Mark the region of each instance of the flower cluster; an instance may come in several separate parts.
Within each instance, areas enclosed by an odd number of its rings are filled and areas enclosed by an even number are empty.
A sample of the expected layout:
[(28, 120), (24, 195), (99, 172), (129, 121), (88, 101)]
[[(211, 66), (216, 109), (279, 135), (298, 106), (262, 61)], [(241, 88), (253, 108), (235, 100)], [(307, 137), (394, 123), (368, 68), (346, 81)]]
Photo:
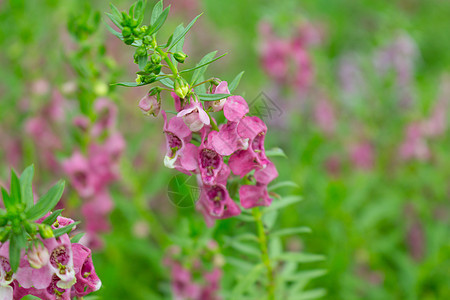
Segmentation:
[(193, 262), (188, 263), (181, 263), (181, 261), (178, 257), (181, 251), (178, 247), (173, 247), (169, 249), (170, 256), (165, 258), (165, 263), (170, 269), (172, 290), (174, 298), (178, 300), (189, 299), (216, 300), (220, 300), (221, 298), (218, 294), (220, 290), (220, 281), (222, 277), (222, 272), (221, 268), (223, 264), (221, 255), (217, 253), (218, 247), (216, 242), (210, 241), (207, 248), (203, 252), (198, 255), (202, 256), (213, 255), (212, 259), (213, 263), (211, 269), (207, 268), (200, 258), (196, 256)]
[[(14, 272), (10, 264), (10, 240), (0, 244), (0, 299), (21, 299), (26, 295), (33, 295), (45, 300), (64, 299), (70, 299), (74, 297), (81, 297), (98, 290), (101, 286), (101, 282), (96, 273), (93, 264), (90, 249), (78, 243), (73, 243), (67, 233), (58, 237), (40, 238), (35, 237), (27, 251), (22, 250), (18, 269)], [(51, 227), (55, 229), (64, 227), (74, 223), (71, 219), (58, 215)], [(40, 224), (51, 216), (50, 212), (35, 223)]]
[(105, 232), (109, 230), (110, 225), (107, 218), (113, 207), (113, 203), (108, 188), (109, 184), (118, 178), (119, 174), (118, 169), (118, 163), (123, 151), (125, 147), (125, 142), (121, 134), (115, 130), (117, 110), (116, 106), (106, 98), (100, 98), (95, 102), (94, 107), (98, 117), (95, 123), (90, 126), (89, 120), (83, 117), (78, 117), (74, 119), (75, 125), (87, 134), (90, 138), (99, 141), (89, 143), (86, 155), (83, 155), (79, 150), (75, 150), (70, 158), (66, 159), (63, 163), (63, 169), (70, 179), (72, 185), (79, 195), (84, 201), (81, 209), (86, 221), (86, 229), (88, 242), (91, 247), (96, 248), (101, 247), (102, 243), (98, 236), (98, 232)]
[[(245, 100), (240, 96), (230, 96), (221, 100), (206, 102), (205, 105), (192, 97), (188, 99), (183, 99), (172, 93), (178, 113), (175, 117), (168, 119), (165, 111), (162, 111), (167, 151), (163, 162), (167, 167), (172, 168), (189, 175), (196, 174), (201, 192), (197, 207), (203, 214), (208, 225), (212, 225), (215, 219), (221, 219), (239, 215), (241, 211), (239, 207), (232, 199), (227, 188), (227, 184), (231, 179), (231, 173), (243, 179), (244, 184), (239, 189), (240, 204), (246, 209), (258, 206), (269, 206), (272, 200), (269, 196), (267, 189), (267, 185), (278, 176), (277, 170), (271, 161), (265, 156), (264, 141), (267, 128), (261, 119), (255, 116), (248, 116), (249, 108)], [(221, 93), (230, 94), (227, 82), (223, 81), (211, 89), (211, 93)], [(208, 115), (212, 112), (222, 112), (227, 122), (217, 127), (215, 119)]]
[(267, 22), (262, 22), (259, 28), (260, 34), (262, 38), (260, 55), (263, 68), (269, 76), (278, 82), (292, 86), (299, 90), (303, 90), (311, 86), (314, 76), (314, 69), (309, 51), (309, 47), (320, 42), (322, 37), (320, 30), (315, 26), (309, 23), (304, 24), (298, 27), (295, 35), (286, 39), (280, 37), (276, 35), (271, 24)]

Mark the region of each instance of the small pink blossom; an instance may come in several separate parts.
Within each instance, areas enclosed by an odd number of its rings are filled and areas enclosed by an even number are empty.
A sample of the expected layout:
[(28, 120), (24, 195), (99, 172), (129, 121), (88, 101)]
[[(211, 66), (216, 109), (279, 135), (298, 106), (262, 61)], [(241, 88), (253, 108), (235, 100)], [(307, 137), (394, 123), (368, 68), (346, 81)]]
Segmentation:
[(150, 95), (148, 94), (142, 98), (139, 102), (139, 107), (145, 115), (152, 115), (156, 117), (159, 113), (160, 112), (161, 104), (158, 100), (156, 95)]
[(182, 117), (185, 123), (191, 131), (196, 132), (202, 129), (204, 125), (210, 125), (210, 119), (207, 113), (203, 109), (202, 104), (198, 101), (191, 101), (191, 104), (187, 107), (179, 112), (176, 117)]

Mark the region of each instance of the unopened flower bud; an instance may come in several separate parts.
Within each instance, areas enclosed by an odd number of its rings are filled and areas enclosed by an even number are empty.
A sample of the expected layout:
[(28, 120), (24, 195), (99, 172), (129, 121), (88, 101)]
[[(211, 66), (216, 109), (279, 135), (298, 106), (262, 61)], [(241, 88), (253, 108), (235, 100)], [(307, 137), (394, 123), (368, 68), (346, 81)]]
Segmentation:
[(173, 53), (173, 57), (180, 63), (184, 63), (185, 60), (187, 56), (186, 54), (180, 51)]
[(40, 244), (37, 244), (28, 250), (27, 254), (27, 258), (29, 263), (32, 268), (39, 269), (46, 265), (48, 263), (49, 259), (49, 253), (47, 249)]
[(124, 42), (126, 45), (130, 45), (134, 43), (134, 38), (132, 37), (128, 37), (130, 38), (126, 38), (125, 37)]
[(157, 75), (161, 72), (162, 66), (161, 64), (157, 65), (156, 65), (153, 71), (153, 73)]
[(7, 228), (2, 228), (4, 229), (0, 231), (0, 242), (3, 243), (8, 239), (11, 229), (10, 227), (5, 227)]
[(25, 222), (25, 228), (27, 232), (31, 235), (32, 235), (36, 234), (37, 230), (37, 225), (35, 223), (31, 223), (27, 222), (26, 224)]
[(188, 93), (189, 91), (189, 86), (188, 84), (183, 78), (179, 77), (175, 80), (174, 86), (174, 90), (177, 95), (181, 98), (184, 99)]
[(159, 54), (155, 53), (154, 52), (151, 56), (151, 62), (154, 64), (159, 64), (161, 61), (161, 56)]
[(122, 30), (122, 35), (125, 39), (126, 38), (130, 37), (132, 33), (130, 28), (128, 27), (124, 27)]
[(144, 36), (142, 40), (144, 45), (150, 45), (152, 42), (153, 41), (151, 36), (145, 35), (147, 36)]
[(39, 224), (39, 232), (42, 238), (45, 239), (51, 238), (54, 237), (54, 234), (52, 229), (51, 226), (44, 224)]
[(144, 114), (148, 115), (152, 115), (156, 117), (159, 114), (161, 105), (159, 100), (158, 99), (157, 95), (150, 95), (148, 94), (140, 100), (138, 105)]

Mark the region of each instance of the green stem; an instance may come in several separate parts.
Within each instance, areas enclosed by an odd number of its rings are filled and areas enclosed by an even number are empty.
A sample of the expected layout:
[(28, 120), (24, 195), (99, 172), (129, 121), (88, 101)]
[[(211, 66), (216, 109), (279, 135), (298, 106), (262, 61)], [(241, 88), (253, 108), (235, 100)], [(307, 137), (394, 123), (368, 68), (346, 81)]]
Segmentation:
[(267, 237), (262, 220), (262, 214), (259, 208), (257, 207), (252, 210), (253, 216), (255, 220), (257, 226), (259, 243), (262, 254), (262, 259), (267, 271), (267, 278), (268, 282), (266, 287), (268, 295), (267, 300), (275, 300), (275, 280), (273, 271), (272, 266), (268, 252)]
[(157, 46), (155, 50), (161, 55), (161, 56), (166, 62), (168, 66), (171, 70), (174, 76), (176, 76), (178, 75), (178, 71), (176, 67), (172, 62), (166, 53), (158, 47)]

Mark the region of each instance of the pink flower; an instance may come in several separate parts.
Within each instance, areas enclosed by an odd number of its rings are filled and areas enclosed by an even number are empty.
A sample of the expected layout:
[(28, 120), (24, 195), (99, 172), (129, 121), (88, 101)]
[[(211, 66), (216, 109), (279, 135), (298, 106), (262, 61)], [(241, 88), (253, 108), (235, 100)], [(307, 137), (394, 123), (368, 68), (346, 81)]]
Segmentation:
[(262, 184), (262, 185), (259, 184), (255, 185), (242, 185), (239, 191), (240, 201), (242, 206), (247, 209), (252, 208), (258, 206), (269, 206), (273, 200), (268, 196), (267, 186)]
[(142, 98), (139, 102), (139, 107), (142, 111), (144, 114), (149, 115), (151, 114), (156, 117), (159, 113), (160, 112), (161, 104), (158, 100), (156, 95), (150, 95), (148, 94)]
[(373, 148), (370, 142), (362, 142), (355, 145), (353, 145), (350, 151), (351, 159), (353, 163), (357, 168), (364, 169), (368, 170), (373, 168), (374, 161), (374, 157)]
[(48, 263), (49, 259), (49, 251), (40, 244), (37, 244), (28, 250), (27, 254), (27, 258), (29, 263), (32, 268), (39, 269), (46, 265)]
[(224, 165), (223, 159), (221, 155), (215, 151), (213, 147), (211, 147), (210, 139), (211, 135), (216, 134), (212, 131), (209, 136), (207, 141), (203, 140), (199, 148), (198, 153), (198, 166), (201, 177), (203, 182), (210, 185), (215, 184), (217, 180), (218, 175)]
[(320, 99), (319, 101), (315, 103), (314, 111), (314, 115), (315, 121), (318, 126), (324, 133), (329, 134), (333, 134), (336, 128), (336, 119), (334, 107), (332, 106), (330, 102), (324, 99)]
[(91, 175), (92, 170), (87, 159), (79, 152), (75, 151), (72, 155), (72, 157), (63, 161), (62, 166), (64, 171), (69, 177), (72, 185), (82, 197), (89, 197), (94, 193), (95, 189), (94, 184), (94, 180)]
[(223, 108), (224, 114), (226, 119), (232, 122), (236, 122), (241, 120), (249, 111), (248, 105), (244, 98), (240, 96), (230, 96), (225, 103)]
[(48, 250), (50, 254), (49, 265), (51, 273), (55, 274), (62, 280), (57, 283), (57, 287), (64, 289), (70, 288), (76, 281), (75, 276), (73, 265), (73, 257), (72, 248), (69, 236), (66, 233), (58, 238), (54, 238), (46, 239), (43, 242), (45, 246)]
[(108, 99), (104, 98), (100, 98), (95, 101), (94, 105), (94, 109), (98, 117), (97, 117), (96, 121), (93, 126), (92, 131), (93, 136), (99, 136), (102, 132), (112, 130), (115, 124), (117, 117), (117, 106), (112, 102)]
[[(212, 111), (217, 112), (222, 110), (228, 98), (224, 98), (224, 99), (213, 101), (206, 101), (205, 103), (205, 107), (207, 110), (211, 107)], [(214, 94), (230, 94), (230, 92), (228, 88), (228, 84), (225, 80), (219, 83), (219, 84), (215, 89), (213, 93)]]
[(72, 246), (73, 254), (74, 268), (76, 275), (76, 282), (73, 287), (74, 292), (77, 297), (81, 297), (86, 295), (92, 292), (99, 290), (101, 286), (101, 282), (96, 273), (93, 265), (91, 253), (90, 249), (80, 244), (74, 243)]
[(211, 185), (213, 186), (205, 185), (201, 186), (201, 193), (200, 198), (197, 203), (197, 209), (204, 215), (207, 225), (211, 227), (215, 219), (223, 219), (238, 215), (241, 213), (239, 206), (230, 198), (227, 190), (225, 186), (221, 184)]
[(419, 123), (411, 123), (406, 129), (406, 136), (404, 140), (399, 149), (399, 153), (401, 158), (405, 160), (411, 159), (426, 160), (430, 157), (430, 152), (426, 140), (424, 139), (421, 127)]
[(220, 289), (220, 281), (222, 277), (222, 272), (219, 268), (215, 268), (214, 270), (210, 272), (206, 272), (203, 276), (206, 283), (205, 284), (202, 288), (201, 293), (201, 295), (199, 299), (206, 300), (218, 300), (221, 298), (217, 295)]
[(187, 107), (179, 112), (176, 117), (182, 117), (185, 123), (191, 131), (196, 132), (202, 129), (204, 125), (210, 125), (210, 119), (207, 113), (203, 109), (202, 104), (198, 101), (191, 101), (191, 104)]
[(9, 243), (8, 241), (0, 245), (0, 299), (13, 299), (13, 289), (10, 285), (15, 278), (15, 274), (12, 272), (11, 267), (9, 261)]
[(165, 122), (164, 127), (164, 132), (166, 136), (166, 145), (167, 151), (164, 160), (165, 166), (169, 168), (176, 168), (183, 171), (185, 169), (190, 170), (196, 165), (192, 158), (196, 152), (195, 145), (187, 146), (190, 140), (192, 135), (191, 131), (185, 123), (182, 118), (174, 117), (168, 121), (165, 111), (161, 111)]

